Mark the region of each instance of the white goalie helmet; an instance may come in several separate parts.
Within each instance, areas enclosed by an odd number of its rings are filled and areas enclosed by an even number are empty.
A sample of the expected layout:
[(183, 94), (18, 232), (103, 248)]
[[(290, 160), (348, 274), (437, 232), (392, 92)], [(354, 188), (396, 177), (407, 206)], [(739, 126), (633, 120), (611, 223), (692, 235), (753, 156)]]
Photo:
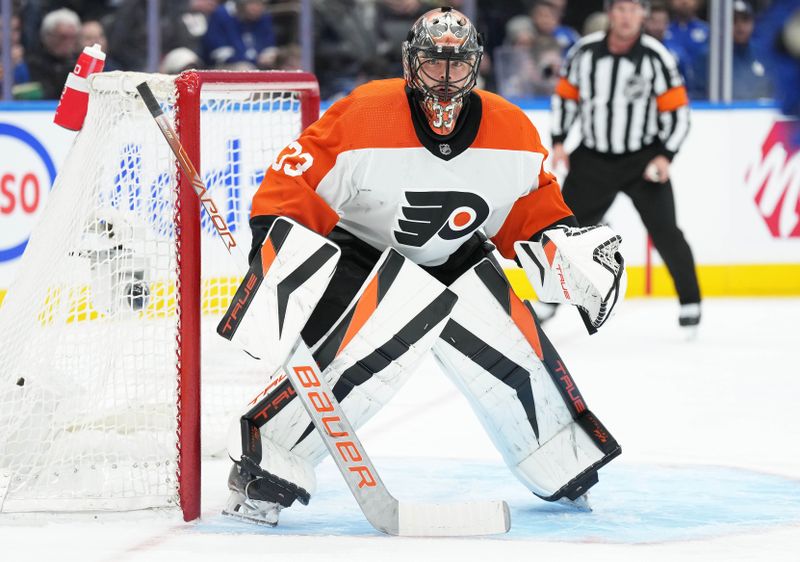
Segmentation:
[(434, 132), (443, 136), (451, 133), (464, 104), (464, 100), (475, 87), (483, 51), (482, 38), (468, 18), (460, 12), (449, 7), (443, 7), (429, 11), (421, 16), (412, 27), (402, 47), (404, 74), (407, 85), (414, 93), (427, 117), (429, 125)]

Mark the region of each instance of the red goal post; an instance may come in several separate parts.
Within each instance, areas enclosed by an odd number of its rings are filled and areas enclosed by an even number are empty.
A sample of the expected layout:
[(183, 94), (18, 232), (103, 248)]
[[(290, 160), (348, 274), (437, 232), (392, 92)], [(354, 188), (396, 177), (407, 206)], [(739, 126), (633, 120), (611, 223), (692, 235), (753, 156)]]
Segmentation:
[[(179, 470), (181, 474), (180, 500), (185, 520), (189, 521), (199, 517), (201, 508), (200, 395), (200, 263), (179, 264), (180, 302), (197, 303), (190, 306), (180, 306), (181, 341), (179, 345), (182, 365), (180, 373), (179, 396), (181, 416), (179, 431), (185, 435), (180, 439)], [(318, 82), (312, 74), (301, 72), (256, 72), (189, 71), (183, 73), (176, 79), (178, 116), (176, 129), (182, 143), (195, 167), (202, 176), (203, 171), (200, 152), (200, 93), (205, 88), (250, 88), (256, 76), (278, 91), (297, 91), (299, 96), (302, 131), (319, 118), (320, 99)], [(186, 222), (177, 239), (179, 257), (187, 247), (190, 255), (200, 256), (200, 220), (201, 206), (190, 182), (178, 169), (179, 184), (178, 213), (189, 212), (199, 220)]]

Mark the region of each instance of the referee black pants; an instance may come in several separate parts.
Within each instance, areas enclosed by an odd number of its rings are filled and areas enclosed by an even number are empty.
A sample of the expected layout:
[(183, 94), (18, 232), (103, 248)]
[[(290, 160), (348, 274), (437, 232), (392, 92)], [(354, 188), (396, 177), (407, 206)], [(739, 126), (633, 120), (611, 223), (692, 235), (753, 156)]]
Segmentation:
[(659, 153), (652, 147), (620, 156), (602, 154), (580, 145), (570, 156), (570, 170), (563, 185), (562, 194), (565, 201), (572, 210), (580, 226), (599, 224), (620, 191), (630, 197), (651, 237), (654, 246), (661, 256), (671, 275), (681, 304), (700, 303), (700, 292), (692, 252), (682, 232), (677, 226), (673, 191), (671, 183), (655, 183), (647, 181), (643, 178), (645, 167)]

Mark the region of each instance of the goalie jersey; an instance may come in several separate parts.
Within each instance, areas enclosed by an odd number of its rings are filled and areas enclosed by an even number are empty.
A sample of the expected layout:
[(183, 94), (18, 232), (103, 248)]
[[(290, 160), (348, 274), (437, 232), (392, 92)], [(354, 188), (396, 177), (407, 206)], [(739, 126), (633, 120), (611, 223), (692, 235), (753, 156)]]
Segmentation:
[(326, 236), (336, 225), (380, 251), (391, 246), (419, 265), (434, 266), (444, 263), (477, 229), (482, 229), (505, 258), (514, 258), (514, 241), (529, 239), (532, 235), (573, 214), (563, 201), (556, 179), (542, 167), (547, 154), (533, 125), (520, 109), (496, 95), (483, 91), (471, 92), (453, 133), (447, 137), (436, 136), (428, 127), (425, 116), (401, 78), (369, 82), (333, 105), (324, 115), (277, 155), (254, 198), (251, 217), (255, 243), (260, 244), (266, 234), (257, 217), (286, 216)]

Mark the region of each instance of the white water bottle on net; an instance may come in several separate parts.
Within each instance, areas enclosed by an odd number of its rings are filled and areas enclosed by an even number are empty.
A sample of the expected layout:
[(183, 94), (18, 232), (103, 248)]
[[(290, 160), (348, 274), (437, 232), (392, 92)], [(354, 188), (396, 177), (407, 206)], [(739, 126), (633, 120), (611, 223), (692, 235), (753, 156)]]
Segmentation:
[(201, 211), (198, 198), (179, 171), (174, 157), (136, 91), (136, 85), (147, 80), (216, 202), (236, 239), (249, 242), (249, 201), (278, 152), (319, 116), (318, 86), (312, 75), (296, 72), (187, 72), (179, 77), (116, 72), (92, 75), (87, 119), (59, 173), (0, 312), (0, 512), (118, 510), (170, 507), (181, 508), (186, 519), (198, 517), (201, 444), (203, 454), (224, 454), (224, 432), (264, 384), (269, 368), (248, 357), (214, 334), (214, 328), (240, 281), (240, 273)]

